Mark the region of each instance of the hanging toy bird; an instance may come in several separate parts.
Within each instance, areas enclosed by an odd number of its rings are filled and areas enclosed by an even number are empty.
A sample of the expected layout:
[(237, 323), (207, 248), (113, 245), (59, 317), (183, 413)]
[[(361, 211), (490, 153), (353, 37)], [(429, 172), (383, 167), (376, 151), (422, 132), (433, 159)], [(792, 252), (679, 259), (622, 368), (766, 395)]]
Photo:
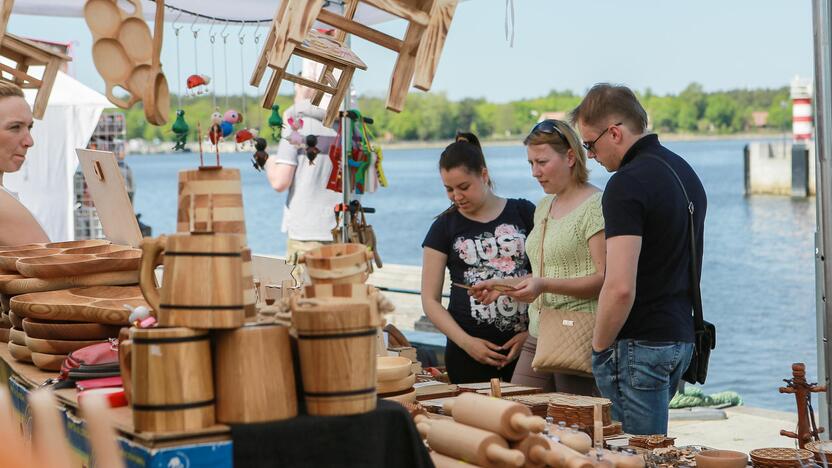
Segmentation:
[(184, 118), (185, 110), (180, 109), (176, 111), (176, 119), (172, 126), (171, 130), (175, 135), (175, 144), (173, 151), (185, 151), (185, 145), (190, 128)]
[(210, 77), (203, 75), (197, 74), (193, 74), (188, 77), (186, 81), (186, 94), (189, 96), (193, 96), (203, 94), (208, 92), (208, 86), (211, 81)]
[(306, 136), (306, 155), (311, 165), (314, 165), (314, 161), (317, 156), (320, 152), (320, 150), (317, 146), (318, 141), (317, 136), (311, 134)]
[(223, 138), (229, 136), (234, 130), (234, 125), (242, 122), (242, 115), (235, 110), (231, 109), (225, 112), (223, 116), (223, 120), (221, 123), (222, 134)]
[(257, 136), (254, 140), (254, 146), (256, 150), (252, 160), (253, 165), (256, 170), (261, 171), (265, 166), (266, 162), (269, 157), (268, 153), (266, 151), (267, 143), (266, 139)]
[(280, 136), (279, 132), (283, 127), (283, 120), (279, 112), (279, 105), (273, 104), (271, 108), (271, 114), (268, 119), (268, 124), (272, 131), (272, 141), (277, 142)]
[(222, 114), (215, 110), (211, 117), (211, 124), (209, 128), (208, 133), (209, 140), (213, 145), (217, 145), (223, 136), (222, 123)]
[(300, 147), (304, 143), (303, 138), (299, 131), (303, 126), (303, 120), (301, 116), (296, 119), (290, 116), (287, 121), (292, 130), (292, 131), (288, 139), (291, 144), (295, 146)]

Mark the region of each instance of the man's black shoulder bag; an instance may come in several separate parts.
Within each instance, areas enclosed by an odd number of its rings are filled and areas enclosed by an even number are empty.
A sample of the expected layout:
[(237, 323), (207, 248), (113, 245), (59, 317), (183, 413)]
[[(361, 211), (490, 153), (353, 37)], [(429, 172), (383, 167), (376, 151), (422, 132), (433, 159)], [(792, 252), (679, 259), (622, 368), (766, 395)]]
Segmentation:
[(655, 154), (643, 154), (662, 163), (669, 169), (676, 179), (686, 200), (689, 214), (690, 240), (690, 271), (695, 337), (693, 355), (689, 366), (683, 375), (683, 379), (692, 384), (704, 384), (706, 379), (710, 352), (716, 345), (716, 330), (713, 324), (703, 320), (699, 272), (697, 259), (695, 229), (694, 214), (695, 207), (688, 197), (685, 187), (677, 173), (667, 161)]

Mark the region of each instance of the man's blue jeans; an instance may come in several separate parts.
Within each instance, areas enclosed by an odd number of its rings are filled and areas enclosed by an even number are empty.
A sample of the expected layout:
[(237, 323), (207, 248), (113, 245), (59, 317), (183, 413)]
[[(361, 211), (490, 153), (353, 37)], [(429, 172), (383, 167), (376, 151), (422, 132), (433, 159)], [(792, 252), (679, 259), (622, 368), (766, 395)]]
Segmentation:
[(663, 342), (624, 339), (616, 341), (609, 349), (592, 353), (592, 365), (596, 383), (602, 395), (612, 401), (612, 418), (622, 422), (624, 432), (639, 435), (666, 434), (668, 423), (668, 405), (675, 392), (682, 375), (689, 365), (693, 351), (693, 343), (667, 341)]

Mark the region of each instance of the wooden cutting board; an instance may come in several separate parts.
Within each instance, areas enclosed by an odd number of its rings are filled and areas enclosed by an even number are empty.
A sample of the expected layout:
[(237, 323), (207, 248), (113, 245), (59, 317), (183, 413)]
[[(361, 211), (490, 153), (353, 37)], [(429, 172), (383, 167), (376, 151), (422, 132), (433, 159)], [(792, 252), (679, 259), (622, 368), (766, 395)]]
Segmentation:
[(99, 287), (80, 288), (19, 295), (12, 298), (11, 307), (14, 312), (24, 317), (45, 320), (64, 320), (90, 322), (112, 325), (128, 325), (128, 319), (130, 312), (125, 306), (137, 307), (141, 305), (149, 307), (137, 286), (120, 287), (116, 286), (97, 286)]
[(58, 290), (79, 287), (100, 286), (105, 285), (114, 286), (139, 284), (139, 271), (121, 271), (117, 272), (95, 273), (95, 274), (43, 279), (39, 278), (28, 278), (21, 275), (0, 275), (0, 293), (14, 295)]
[(118, 251), (96, 254), (68, 254), (62, 253), (54, 255), (40, 256), (32, 258), (20, 258), (16, 263), (16, 268), (19, 273), (27, 277), (44, 279), (92, 274), (97, 273), (120, 271), (138, 271), (141, 259), (141, 249), (127, 249)]

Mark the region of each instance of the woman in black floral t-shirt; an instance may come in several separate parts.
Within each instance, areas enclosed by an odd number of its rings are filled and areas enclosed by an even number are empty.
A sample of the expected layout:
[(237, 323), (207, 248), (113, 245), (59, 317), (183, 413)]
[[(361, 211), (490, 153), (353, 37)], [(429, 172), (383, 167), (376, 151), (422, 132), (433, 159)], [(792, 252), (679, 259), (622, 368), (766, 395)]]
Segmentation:
[(447, 310), (441, 303), (441, 292), (447, 266), (452, 283), (472, 285), (488, 279), (523, 277), (531, 271), (525, 252), (525, 240), (533, 225), (534, 204), (526, 200), (500, 198), (493, 192), (483, 154), (475, 135), (463, 134), (441, 154), (439, 163), (440, 173), (452, 206), (436, 218), (423, 243), (422, 290), (423, 308), (428, 317), (448, 338), (445, 355), (446, 366), (452, 383), (483, 382), (495, 377), (510, 381), (520, 350), (527, 335), (527, 305), (503, 295), (490, 305), (479, 304), (464, 288), (452, 285), (450, 301)]

